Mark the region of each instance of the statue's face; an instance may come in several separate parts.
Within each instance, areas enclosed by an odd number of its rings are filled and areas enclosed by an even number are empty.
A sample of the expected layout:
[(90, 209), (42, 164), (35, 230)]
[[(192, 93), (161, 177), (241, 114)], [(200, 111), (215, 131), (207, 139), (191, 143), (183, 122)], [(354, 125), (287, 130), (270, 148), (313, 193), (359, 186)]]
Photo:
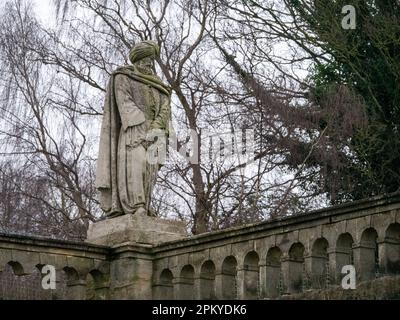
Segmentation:
[(150, 57), (146, 57), (136, 62), (136, 66), (143, 72), (147, 74), (152, 74), (154, 69), (154, 58)]

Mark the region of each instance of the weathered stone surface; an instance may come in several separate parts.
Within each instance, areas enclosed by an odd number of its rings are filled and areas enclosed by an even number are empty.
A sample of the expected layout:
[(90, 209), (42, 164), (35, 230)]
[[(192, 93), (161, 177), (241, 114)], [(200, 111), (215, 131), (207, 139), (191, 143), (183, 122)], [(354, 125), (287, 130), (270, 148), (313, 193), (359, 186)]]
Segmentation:
[(127, 214), (125, 215), (97, 222), (90, 226), (88, 232), (87, 242), (102, 245), (113, 246), (129, 242), (133, 242), (141, 244), (149, 244), (154, 245), (159, 243), (181, 239), (187, 236), (185, 224), (182, 222), (151, 217), (144, 214)]

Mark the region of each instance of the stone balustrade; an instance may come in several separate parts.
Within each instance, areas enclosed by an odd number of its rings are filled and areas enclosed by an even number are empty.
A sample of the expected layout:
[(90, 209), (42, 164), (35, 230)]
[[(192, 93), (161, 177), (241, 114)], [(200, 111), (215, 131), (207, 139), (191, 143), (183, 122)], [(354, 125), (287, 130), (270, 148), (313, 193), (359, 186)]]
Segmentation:
[(400, 193), (373, 198), (293, 216), (204, 234), (154, 245), (126, 242), (112, 247), (31, 237), (0, 234), (0, 272), (8, 263), (16, 275), (24, 275), (40, 269), (46, 264), (52, 265), (66, 276), (67, 298), (82, 299), (87, 298), (89, 276), (95, 299), (272, 299), (309, 290), (329, 288), (340, 285), (343, 276), (341, 272), (343, 265), (355, 265), (357, 284), (383, 276), (400, 273)]

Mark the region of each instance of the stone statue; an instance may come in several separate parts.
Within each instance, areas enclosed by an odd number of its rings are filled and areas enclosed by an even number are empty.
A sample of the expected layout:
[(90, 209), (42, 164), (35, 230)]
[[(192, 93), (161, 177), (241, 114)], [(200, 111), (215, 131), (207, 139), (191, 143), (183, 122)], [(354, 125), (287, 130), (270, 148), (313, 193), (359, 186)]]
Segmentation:
[(127, 214), (143, 214), (152, 215), (149, 204), (152, 190), (156, 181), (159, 164), (152, 164), (147, 161), (146, 152), (151, 143), (148, 139), (148, 133), (152, 130), (163, 130), (167, 137), (170, 117), (170, 90), (153, 71), (155, 57), (159, 55), (159, 46), (153, 41), (144, 41), (135, 45), (129, 52), (129, 58), (132, 65), (123, 66), (116, 69), (111, 76), (107, 87), (100, 139), (100, 143), (96, 177), (96, 186), (100, 192), (100, 201), (101, 207), (109, 218)]

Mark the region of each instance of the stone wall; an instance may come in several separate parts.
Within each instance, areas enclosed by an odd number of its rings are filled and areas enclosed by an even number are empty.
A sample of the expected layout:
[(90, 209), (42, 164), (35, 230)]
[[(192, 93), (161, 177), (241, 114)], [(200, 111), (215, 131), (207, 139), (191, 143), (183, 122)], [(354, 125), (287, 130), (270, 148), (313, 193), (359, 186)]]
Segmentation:
[[(23, 292), (19, 292), (16, 297), (24, 299), (34, 298), (37, 296), (42, 298), (57, 299), (61, 298), (72, 299), (85, 299), (89, 283), (94, 286), (98, 297), (107, 298), (109, 284), (108, 280), (110, 267), (109, 258), (109, 248), (76, 242), (64, 241), (34, 237), (0, 234), (0, 285), (6, 286), (10, 282), (32, 291), (31, 296)], [(42, 266), (49, 265), (56, 267), (57, 289), (58, 295), (52, 294), (44, 294), (41, 285), (41, 276)], [(2, 273), (7, 272), (7, 268), (11, 268), (15, 276), (23, 278), (32, 277), (31, 282), (27, 283), (22, 279), (18, 281), (9, 277), (5, 277)], [(4, 288), (0, 288), (2, 295), (1, 299), (8, 299), (18, 289), (11, 292), (5, 292)], [(34, 285), (38, 290), (33, 292)]]
[(281, 219), (234, 228), (154, 245), (126, 242), (112, 247), (9, 235), (0, 235), (0, 271), (8, 264), (17, 275), (29, 274), (47, 264), (55, 265), (66, 281), (66, 297), (78, 299), (92, 298), (101, 299), (273, 299), (281, 297), (298, 297), (302, 293), (336, 290), (341, 281), (341, 266), (352, 264), (356, 267), (357, 283), (359, 287), (378, 279), (400, 273), (400, 194), (394, 194), (387, 196), (382, 196)]

